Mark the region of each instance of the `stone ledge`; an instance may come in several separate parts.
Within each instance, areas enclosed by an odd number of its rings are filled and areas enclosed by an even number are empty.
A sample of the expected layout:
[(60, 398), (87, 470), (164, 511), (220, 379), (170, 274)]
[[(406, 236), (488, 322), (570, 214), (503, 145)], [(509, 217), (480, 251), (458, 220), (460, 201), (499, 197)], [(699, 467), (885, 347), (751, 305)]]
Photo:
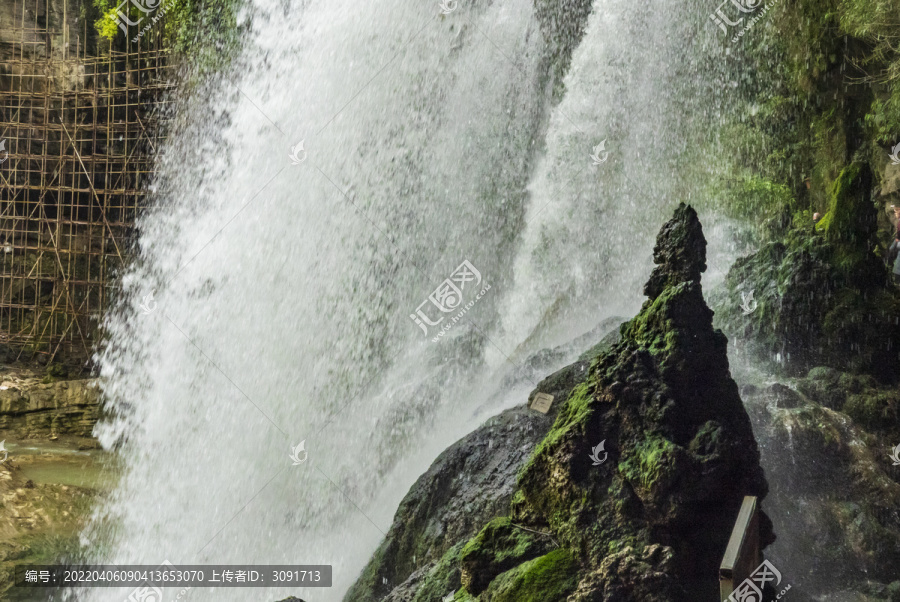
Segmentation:
[(74, 435), (82, 437), (90, 437), (100, 414), (100, 395), (95, 379), (67, 380), (46, 383), (29, 371), (7, 372), (0, 375), (0, 432), (8, 433), (10, 437), (23, 439), (51, 437), (62, 435)]

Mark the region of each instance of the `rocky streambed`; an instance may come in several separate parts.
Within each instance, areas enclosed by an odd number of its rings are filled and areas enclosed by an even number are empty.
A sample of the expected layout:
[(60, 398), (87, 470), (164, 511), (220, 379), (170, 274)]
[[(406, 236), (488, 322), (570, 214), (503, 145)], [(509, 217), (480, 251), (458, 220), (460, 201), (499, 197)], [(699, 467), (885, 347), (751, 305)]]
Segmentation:
[(78, 551), (78, 535), (98, 494), (114, 486), (113, 460), (90, 435), (99, 414), (99, 395), (91, 379), (65, 379), (56, 369), (0, 368), (0, 439), (4, 444), (0, 465), (0, 600), (36, 600), (41, 598), (40, 590), (21, 590), (11, 587), (15, 566), (29, 564), (53, 564)]

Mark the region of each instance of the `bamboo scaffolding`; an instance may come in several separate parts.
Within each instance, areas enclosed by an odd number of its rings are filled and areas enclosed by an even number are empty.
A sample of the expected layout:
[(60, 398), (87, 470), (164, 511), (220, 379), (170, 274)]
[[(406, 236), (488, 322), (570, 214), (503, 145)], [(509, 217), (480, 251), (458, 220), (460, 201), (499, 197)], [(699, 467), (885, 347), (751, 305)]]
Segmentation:
[(12, 2), (18, 24), (3, 23), (0, 34), (0, 62), (0, 140), (5, 141), (6, 152), (0, 154), (0, 345), (17, 349), (20, 357), (53, 359), (60, 354), (71, 360), (89, 360), (101, 319), (110, 306), (113, 281), (128, 260), (127, 243), (146, 196), (145, 186), (154, 173), (154, 156), (165, 139), (165, 107), (174, 84), (169, 82), (167, 52), (158, 46), (159, 36), (149, 36), (140, 44), (125, 43), (125, 51), (105, 42), (105, 51), (89, 50), (95, 44), (85, 22), (74, 28), (67, 1), (52, 7), (49, 0), (6, 0)]

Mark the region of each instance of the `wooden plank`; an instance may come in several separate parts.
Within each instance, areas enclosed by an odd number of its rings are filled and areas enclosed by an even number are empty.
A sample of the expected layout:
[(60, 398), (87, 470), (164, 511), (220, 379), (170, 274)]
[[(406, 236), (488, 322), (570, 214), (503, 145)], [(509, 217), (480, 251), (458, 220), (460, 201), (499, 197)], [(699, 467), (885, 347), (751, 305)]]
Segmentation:
[(757, 498), (753, 496), (745, 496), (740, 509), (719, 570), (720, 592), (720, 599), (724, 600), (728, 598), (734, 590), (735, 586), (747, 578), (758, 565), (760, 557), (759, 546), (759, 530), (757, 506)]

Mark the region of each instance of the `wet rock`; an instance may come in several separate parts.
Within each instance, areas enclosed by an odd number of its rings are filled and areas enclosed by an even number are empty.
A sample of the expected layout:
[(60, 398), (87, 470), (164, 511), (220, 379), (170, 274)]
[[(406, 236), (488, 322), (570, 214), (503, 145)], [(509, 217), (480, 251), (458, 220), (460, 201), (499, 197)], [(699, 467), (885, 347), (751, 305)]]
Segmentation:
[(639, 600), (649, 602), (668, 602), (678, 597), (680, 589), (671, 577), (673, 549), (655, 544), (644, 548), (643, 553), (637, 554), (629, 547), (610, 555), (603, 560), (599, 569), (588, 575), (579, 585), (568, 602), (594, 602), (598, 600)]
[(754, 425), (762, 445), (770, 449), (765, 466), (772, 487), (770, 502), (777, 510), (777, 528), (781, 542), (772, 552), (771, 559), (776, 566), (792, 566), (791, 576), (808, 594), (819, 595), (840, 590), (870, 579), (886, 583), (896, 578), (900, 559), (900, 476), (889, 457), (891, 443), (865, 431), (845, 414), (808, 402), (799, 408), (778, 410)]
[(484, 591), (496, 577), (510, 569), (547, 553), (555, 546), (551, 544), (552, 537), (513, 524), (508, 517), (502, 517), (492, 521), (479, 532), (477, 536), (470, 540), (462, 550), (460, 558), (462, 586), (472, 595), (477, 595)]
[(769, 386), (766, 391), (767, 396), (771, 398), (775, 407), (780, 408), (795, 408), (803, 404), (803, 398), (796, 392), (783, 384), (776, 383)]
[[(449, 448), (438, 457), (426, 473), (420, 477), (400, 504), (391, 529), (360, 577), (344, 598), (348, 602), (380, 601), (394, 589), (394, 585), (403, 583), (420, 568), (432, 566), (457, 543), (466, 541), (486, 522), (507, 512), (514, 491), (516, 475), (536, 445), (550, 429), (553, 417), (524, 407), (509, 410), (488, 421), (481, 427)], [(405, 587), (414, 594), (418, 586), (415, 580)], [(455, 589), (459, 587), (458, 569), (455, 582), (447, 586)], [(548, 387), (547, 392), (561, 392)]]
[(656, 300), (666, 289), (684, 283), (699, 284), (702, 272), (706, 271), (706, 242), (697, 214), (692, 208), (683, 205), (675, 211), (675, 217), (664, 225), (658, 236), (653, 254), (654, 268), (644, 288), (644, 294), (652, 301)]
[[(897, 343), (900, 339), (900, 298), (889, 283), (889, 275), (882, 259), (877, 256), (877, 210), (870, 199), (872, 174), (864, 164), (851, 164), (842, 170), (830, 193), (829, 210), (816, 227), (816, 232), (796, 226), (782, 237), (762, 245), (758, 251), (735, 262), (726, 278), (727, 294), (715, 304), (720, 323), (731, 338), (740, 340), (753, 357), (793, 376), (802, 374), (815, 366), (831, 366), (841, 371), (870, 374), (885, 383), (896, 383), (900, 378)], [(754, 294), (755, 308), (750, 314), (742, 310), (742, 295)]]
[[(699, 278), (705, 269), (705, 240), (695, 212), (682, 204), (659, 234), (653, 258), (658, 264), (644, 289), (649, 297), (638, 316), (622, 327), (622, 340), (597, 360), (586, 383), (574, 391), (553, 428), (519, 479), (524, 501), (569, 548), (586, 552), (580, 557), (597, 600), (619, 580), (660, 582), (659, 596), (684, 597), (686, 590), (713, 598), (718, 583), (708, 577), (715, 574), (744, 494), (764, 497), (767, 490), (749, 420), (728, 369), (725, 336), (712, 328), (712, 313), (704, 302)], [(661, 570), (650, 563), (624, 561), (597, 573), (605, 557), (629, 547), (636, 551), (655, 544), (673, 547), (673, 556), (662, 578), (653, 576)], [(591, 463), (592, 449), (602, 441), (610, 458), (598, 468)], [(645, 594), (635, 591), (620, 599), (639, 600)], [(762, 534), (763, 546), (773, 540), (771, 532)]]
[(797, 389), (811, 400), (822, 406), (844, 413), (858, 425), (869, 431), (900, 441), (900, 391), (896, 386), (880, 384), (873, 376), (846, 373), (830, 368), (818, 367), (810, 371), (806, 378), (797, 380)]
[[(588, 362), (582, 361), (563, 368), (540, 381), (528, 400), (528, 406), (538, 392), (554, 396), (553, 405), (546, 415), (525, 406), (508, 410), (493, 418), (441, 454), (425, 474), (420, 477), (400, 504), (390, 531), (357, 581), (344, 597), (347, 602), (361, 602), (379, 600), (430, 600), (460, 588), (459, 556), (463, 546), (482, 526), (493, 518), (507, 514), (516, 483), (516, 476), (538, 442), (547, 434), (560, 407), (573, 389), (587, 377)], [(426, 581), (422, 577), (430, 571), (431, 575)]]
[[(540, 438), (509, 437), (496, 452), (505, 458), (511, 450), (527, 450), (516, 458), (518, 480), (506, 470), (502, 481), (510, 493), (489, 506), (474, 504), (475, 514), (486, 515), (479, 524), (452, 520), (462, 528), (440, 530), (440, 537), (431, 536), (427, 524), (449, 514), (446, 504), (425, 502), (456, 454), (464, 450), (481, 464), (475, 444), (485, 427), (448, 450), (416, 485), (401, 506), (387, 540), (345, 601), (369, 601), (389, 593), (378, 591), (375, 576), (399, 567), (392, 582), (404, 581), (385, 600), (431, 602), (455, 591), (457, 600), (503, 602), (686, 601), (690, 599), (714, 599), (718, 594), (716, 572), (744, 495), (766, 496), (767, 489), (750, 423), (729, 370), (725, 336), (711, 326), (713, 314), (704, 301), (699, 278), (705, 269), (705, 240), (695, 210), (682, 204), (660, 233), (653, 255), (657, 264), (645, 289), (649, 297), (637, 317), (621, 326), (619, 339), (589, 365), (581, 361), (541, 383), (572, 392), (555, 402), (555, 421), (549, 432), (543, 423)], [(770, 521), (761, 514), (761, 546), (774, 541)], [(407, 560), (414, 549), (430, 566), (413, 568)], [(419, 519), (415, 507), (429, 509)], [(450, 483), (441, 487), (458, 496)]]
[(615, 328), (607, 332), (600, 340), (600, 342), (593, 346), (579, 357), (580, 360), (590, 360), (607, 351), (622, 340), (621, 334), (619, 326), (625, 321), (624, 319), (614, 318), (616, 324)]
[(826, 367), (817, 367), (810, 370), (806, 379), (798, 380), (797, 385), (800, 392), (819, 404), (835, 410), (840, 410), (846, 400), (846, 392), (838, 386), (840, 371)]

